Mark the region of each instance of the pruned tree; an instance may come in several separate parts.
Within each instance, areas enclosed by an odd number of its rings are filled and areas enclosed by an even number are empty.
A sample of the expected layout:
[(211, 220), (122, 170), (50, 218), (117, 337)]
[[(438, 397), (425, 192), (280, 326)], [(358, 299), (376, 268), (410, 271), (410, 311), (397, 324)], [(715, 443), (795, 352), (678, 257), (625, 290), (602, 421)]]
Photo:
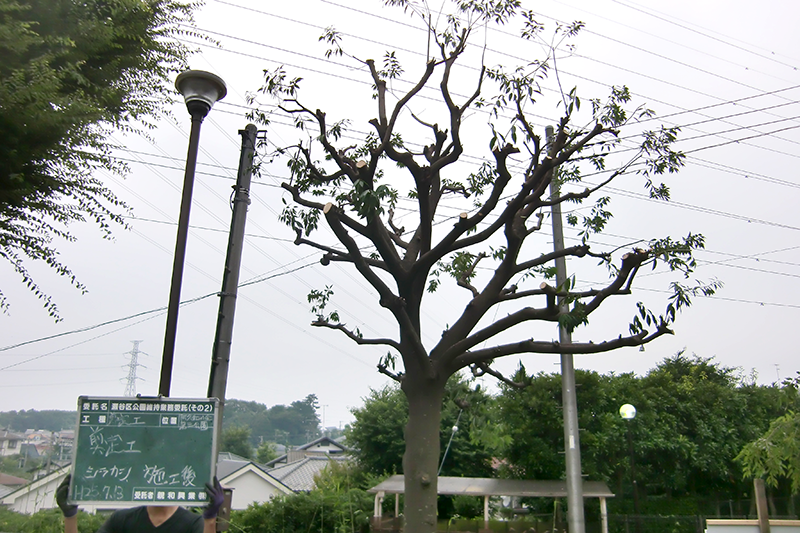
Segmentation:
[[(427, 27), (432, 50), (407, 91), (399, 92), (404, 71), (396, 53), (387, 51), (382, 64), (346, 53), (341, 35), (330, 27), (320, 39), (329, 45), (326, 55), (351, 59), (373, 83), (374, 115), (367, 136), (352, 144), (347, 118), (332, 122), (326, 112), (306, 106), (299, 97), (300, 78), (291, 78), (283, 68), (266, 72), (263, 87), (252, 96), (254, 119), (268, 124), (272, 112), (288, 114), (308, 137), (274, 154), (287, 160), (291, 178), (282, 185), (291, 198), (280, 218), (296, 232), (296, 243), (321, 250), (321, 264), (351, 264), (376, 292), (379, 305), (393, 316), (399, 330), (395, 338), (371, 338), (342, 322), (332, 302), (334, 287), (317, 288), (309, 294), (315, 326), (339, 331), (360, 346), (386, 346), (389, 350), (377, 370), (401, 383), (409, 408), (404, 459), (406, 531), (417, 533), (435, 531), (441, 405), (448, 377), (463, 369), (509, 381), (491, 365), (496, 358), (522, 354), (591, 354), (647, 344), (669, 333), (677, 314), (699, 293), (712, 294), (718, 283), (674, 282), (664, 313), (657, 314), (639, 302), (628, 331), (602, 340), (561, 345), (556, 341), (531, 338), (530, 328), (538, 323), (560, 324), (570, 330), (586, 323), (608, 298), (631, 294), (634, 280), (641, 268), (660, 266), (689, 278), (695, 265), (692, 251), (703, 246), (703, 237), (694, 233), (680, 239), (654, 238), (628, 250), (594, 249), (589, 237), (602, 231), (611, 214), (602, 189), (624, 174), (639, 174), (652, 198), (669, 200), (669, 189), (655, 178), (680, 170), (684, 156), (671, 147), (678, 132), (674, 129), (645, 130), (637, 123), (653, 115), (646, 108), (629, 109), (631, 96), (626, 87), (615, 87), (605, 101), (593, 100), (583, 109), (576, 90), (560, 93), (560, 116), (552, 139), (543, 139), (534, 124), (531, 110), (542, 92), (541, 84), (555, 72), (558, 50), (581, 29), (581, 22), (555, 28), (552, 38), (544, 39), (544, 27), (515, 0), (456, 0), (453, 15), (431, 17), (424, 4), (403, 0), (385, 0), (385, 5), (402, 8)], [(465, 69), (458, 71), (477, 28), (508, 24), (520, 20), (523, 39), (546, 43), (547, 57), (513, 69), (480, 64), (474, 71), (472, 86), (463, 96)], [(547, 209), (556, 204), (585, 202), (595, 199), (587, 214), (569, 214), (567, 222), (581, 229), (581, 242), (558, 251), (538, 249), (530, 237), (540, 228)], [(467, 302), (460, 315), (428, 346), (423, 339), (422, 303), (448, 279), (467, 291)], [(560, 257), (591, 260), (611, 273), (603, 287), (578, 290), (573, 277), (559, 287), (553, 285), (553, 261)], [(406, 230), (395, 217), (400, 201), (415, 205)], [(279, 112), (259, 105), (259, 94), (279, 99)], [(333, 244), (315, 233), (323, 219), (335, 236)], [(603, 178), (590, 186), (584, 180), (587, 166)], [(467, 171), (468, 156), (481, 155), (482, 165)], [(622, 130), (637, 141), (633, 149), (623, 146)], [(564, 193), (551, 197), (547, 191), (554, 180)], [(463, 209), (457, 217), (450, 216), (453, 202)], [(488, 133), (478, 145), (472, 141), (483, 130)], [(496, 308), (503, 305), (503, 316), (494, 320)], [(559, 299), (569, 306), (560, 311)]]

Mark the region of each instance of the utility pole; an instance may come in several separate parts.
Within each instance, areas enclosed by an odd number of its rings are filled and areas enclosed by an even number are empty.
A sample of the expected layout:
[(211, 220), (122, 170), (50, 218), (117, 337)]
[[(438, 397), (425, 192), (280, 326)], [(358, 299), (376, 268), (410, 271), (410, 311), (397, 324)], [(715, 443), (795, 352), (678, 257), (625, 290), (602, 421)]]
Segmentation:
[[(254, 158), (257, 129), (255, 125), (249, 124), (238, 133), (242, 136), (242, 142), (238, 173), (233, 200), (233, 209), (224, 274), (220, 295), (220, 302), (215, 339), (213, 348), (208, 393), (208, 397), (219, 399), (218, 415), (220, 422), (216, 431), (221, 431), (223, 413), (232, 340), (234, 318), (245, 229), (247, 210), (250, 200), (249, 192)], [(218, 443), (221, 435), (217, 434)]]
[[(568, 524), (570, 533), (585, 533), (583, 490), (583, 481), (581, 471), (580, 444), (575, 383), (574, 363), (572, 354), (561, 352), (562, 400), (565, 442)], [(560, 197), (560, 187), (557, 182), (554, 169), (550, 185), (550, 194), (553, 204), (551, 209), (554, 244), (554, 251), (564, 250), (564, 245), (561, 206), (556, 200)], [(555, 258), (556, 268), (556, 284), (559, 291), (565, 291), (567, 276), (565, 256)], [(548, 146), (548, 157), (555, 157), (554, 136), (554, 128), (548, 125), (545, 129)], [(572, 344), (571, 333), (559, 324), (559, 341), (562, 346)], [(565, 297), (558, 298), (559, 313), (567, 313), (569, 309)]]
[(136, 383), (137, 379), (142, 379), (137, 377), (137, 367), (141, 366), (141, 367), (147, 368), (138, 363), (138, 355), (144, 352), (139, 352), (139, 344), (144, 341), (138, 340), (131, 341), (134, 345), (132, 350), (126, 354), (131, 356), (128, 364), (122, 366), (128, 368), (127, 385), (123, 396), (132, 397), (136, 396)]

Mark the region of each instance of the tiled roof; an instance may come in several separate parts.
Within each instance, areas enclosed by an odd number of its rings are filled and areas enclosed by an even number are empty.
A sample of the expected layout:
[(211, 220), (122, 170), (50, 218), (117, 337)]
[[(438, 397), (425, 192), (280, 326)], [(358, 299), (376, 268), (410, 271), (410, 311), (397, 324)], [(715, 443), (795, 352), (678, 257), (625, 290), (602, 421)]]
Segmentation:
[(221, 457), (217, 465), (216, 475), (218, 479), (222, 479), (246, 466), (246, 465), (250, 464), (250, 461), (244, 460), (240, 461), (236, 460), (223, 460)]
[(8, 429), (0, 429), (0, 440), (24, 440), (25, 436), (6, 430)]
[(230, 452), (218, 452), (218, 461), (248, 461), (246, 457), (239, 456)]
[(263, 465), (256, 462), (239, 457), (233, 454), (231, 454), (235, 459), (225, 459), (221, 453), (218, 461), (216, 475), (218, 479), (224, 478), (250, 465), (271, 477), (272, 477), (272, 470)]
[(16, 488), (20, 486), (28, 484), (30, 481), (26, 479), (4, 473), (0, 473), (0, 484)]
[(344, 444), (337, 441), (326, 436), (323, 436), (313, 441), (300, 446), (296, 449), (301, 450), (305, 450), (313, 447), (317, 445), (325, 444), (326, 443), (342, 449), (343, 451), (347, 451), (348, 449)]
[(320, 472), (332, 461), (341, 462), (349, 460), (349, 457), (338, 455), (331, 455), (329, 456), (308, 456), (303, 459), (284, 465), (279, 466), (268, 471), (269, 474), (282, 482), (296, 492), (303, 492), (312, 490), (315, 486), (314, 478)]

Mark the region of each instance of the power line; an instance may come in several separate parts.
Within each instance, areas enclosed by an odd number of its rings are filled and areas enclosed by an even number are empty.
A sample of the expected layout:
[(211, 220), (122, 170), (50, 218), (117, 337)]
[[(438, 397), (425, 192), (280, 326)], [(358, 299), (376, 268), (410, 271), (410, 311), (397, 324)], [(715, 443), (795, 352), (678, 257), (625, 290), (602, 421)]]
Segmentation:
[[(775, 134), (782, 131), (787, 131), (785, 130), (778, 130), (764, 134), (760, 133), (754, 136), (736, 140), (732, 140), (728, 143), (723, 143), (704, 148), (703, 149), (722, 146), (731, 142), (742, 142), (746, 140), (767, 135), (793, 143), (800, 144), (796, 141), (777, 136)], [(354, 81), (361, 84), (367, 84), (362, 80), (355, 80), (334, 74), (318, 71), (319, 70), (310, 69), (300, 66), (295, 66), (298, 68), (331, 76), (342, 79), (346, 81)], [(793, 157), (799, 157), (793, 154), (767, 147), (756, 145), (752, 145), (756, 148), (779, 153)], [(753, 96), (734, 100), (728, 100), (714, 105), (722, 105), (739, 102), (762, 95)], [(714, 106), (705, 106), (695, 109), (684, 109), (679, 113), (675, 113), (671, 115), (696, 112), (701, 109), (705, 109)], [(266, 61), (271, 61), (268, 59), (263, 57), (253, 56), (250, 54), (246, 54), (232, 50), (224, 50), (225, 52), (252, 57), (256, 57)], [(270, 46), (267, 45), (250, 41), (233, 36), (225, 35), (225, 37), (236, 40), (242, 40), (246, 42), (263, 46)], [(694, 139), (713, 136), (720, 136), (720, 133), (710, 133), (703, 135), (694, 137)], [(753, 129), (758, 126), (742, 126), (734, 124), (737, 128), (737, 130), (746, 129)], [(784, 89), (767, 93), (763, 93), (764, 95), (769, 94), (776, 94), (784, 90), (789, 90), (790, 88)], [(719, 120), (726, 123), (728, 121), (718, 118), (711, 118), (711, 120)], [(764, 111), (770, 108), (761, 108), (760, 111)], [(760, 109), (752, 109), (751, 107), (752, 112), (756, 112)], [(673, 104), (666, 104), (676, 108)], [(419, 96), (423, 98), (429, 98), (424, 96)], [(585, 80), (589, 78), (581, 78)], [(236, 105), (232, 104), (228, 103), (228, 105)], [(545, 117), (541, 117), (548, 121)], [(686, 139), (678, 139), (682, 141)], [(537, 114), (532, 116), (538, 116)], [(749, 144), (748, 142), (743, 144)], [(591, 81), (595, 80), (588, 80)]]
[[(167, 306), (149, 310), (122, 317), (77, 329), (57, 334), (30, 340), (0, 348), (0, 352), (39, 342), (44, 341), (93, 330), (112, 324), (123, 322), (136, 318), (156, 313), (162, 313), (167, 310)], [(313, 265), (317, 264), (317, 262), (306, 264), (291, 270), (270, 275), (266, 275), (260, 276), (252, 280), (239, 284), (239, 288), (263, 282), (273, 278), (293, 273)], [(210, 297), (218, 295), (218, 291), (180, 302), (182, 307), (188, 305), (195, 303)], [(51, 354), (44, 354), (19, 363), (0, 368), (0, 371), (31, 361), (44, 357)], [(79, 343), (69, 347), (76, 346), (83, 343)], [(68, 348), (64, 348), (56, 351), (61, 351)], [(155, 317), (149, 317), (148, 320)]]
[(681, 28), (691, 32), (696, 33), (710, 39), (762, 58), (790, 68), (796, 72), (797, 66), (780, 61), (775, 58), (775, 52), (771, 50), (771, 55), (766, 55), (757, 53), (749, 49), (731, 43), (719, 38), (707, 34), (689, 27), (689, 26), (672, 21), (664, 17), (656, 15), (645, 10), (623, 2), (619, 0), (611, 0), (614, 2), (627, 8), (637, 11), (667, 23)]

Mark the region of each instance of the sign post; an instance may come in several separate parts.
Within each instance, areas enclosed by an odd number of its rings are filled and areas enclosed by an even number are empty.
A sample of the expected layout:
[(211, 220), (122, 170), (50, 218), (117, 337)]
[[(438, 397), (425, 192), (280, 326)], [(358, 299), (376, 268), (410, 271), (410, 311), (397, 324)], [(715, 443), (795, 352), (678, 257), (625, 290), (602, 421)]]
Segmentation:
[(112, 398), (80, 397), (78, 401), (78, 424), (73, 455), (73, 470), (69, 493), (71, 502), (77, 504), (112, 504), (119, 508), (146, 505), (204, 506), (207, 502), (205, 484), (214, 478), (217, 448), (218, 402), (217, 398), (189, 399), (165, 398)]

